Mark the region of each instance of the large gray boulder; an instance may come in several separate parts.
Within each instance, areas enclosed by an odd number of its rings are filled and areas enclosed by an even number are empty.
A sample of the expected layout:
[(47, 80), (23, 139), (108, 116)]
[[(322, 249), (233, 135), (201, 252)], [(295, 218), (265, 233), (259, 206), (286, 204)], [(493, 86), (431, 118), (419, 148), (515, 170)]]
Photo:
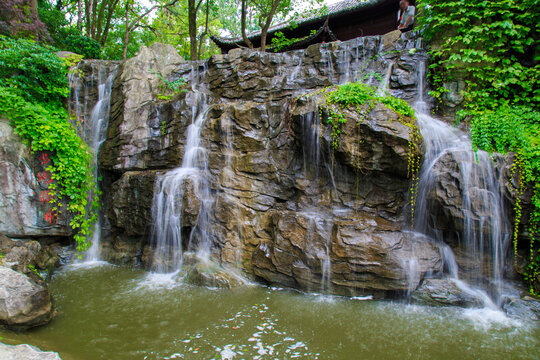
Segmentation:
[(5, 360), (61, 360), (60, 356), (55, 352), (48, 352), (42, 351), (38, 348), (27, 344), (15, 345), (7, 345), (0, 342), (0, 359)]
[(54, 314), (54, 310), (51, 301), (51, 297), (47, 288), (33, 281), (26, 276), (11, 269), (4, 267), (0, 267), (0, 323), (9, 328), (16, 329), (25, 329), (46, 324), (51, 320)]

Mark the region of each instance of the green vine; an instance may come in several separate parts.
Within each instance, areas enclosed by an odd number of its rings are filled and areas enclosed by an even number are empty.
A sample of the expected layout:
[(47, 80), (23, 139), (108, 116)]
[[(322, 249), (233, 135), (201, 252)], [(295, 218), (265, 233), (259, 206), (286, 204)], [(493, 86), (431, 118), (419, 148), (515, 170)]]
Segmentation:
[(471, 137), (475, 150), (483, 149), (491, 153), (496, 152), (504, 154), (511, 152), (515, 152), (515, 159), (510, 170), (510, 177), (515, 180), (515, 193), (513, 243), (516, 265), (518, 253), (519, 228), (522, 218), (522, 200), (525, 189), (529, 187), (532, 191), (532, 207), (528, 222), (528, 229), (530, 240), (529, 263), (523, 272), (524, 278), (528, 284), (531, 293), (535, 294), (538, 290), (534, 288), (534, 279), (538, 274), (540, 263), (535, 255), (537, 229), (540, 222), (540, 114), (525, 107), (518, 107), (514, 108), (504, 107), (496, 111), (488, 111), (476, 114), (471, 121)]
[(93, 177), (92, 160), (93, 156), (88, 146), (77, 136), (76, 131), (69, 121), (68, 114), (64, 107), (65, 99), (69, 92), (67, 77), (68, 69), (64, 66), (64, 62), (55, 55), (52, 49), (40, 46), (34, 42), (21, 39), (15, 40), (0, 36), (0, 111), (0, 116), (9, 119), (15, 133), (19, 135), (32, 152), (46, 152), (51, 159), (46, 164), (46, 169), (50, 174), (48, 201), (52, 207), (46, 218), (49, 222), (66, 210), (70, 217), (70, 227), (75, 231), (74, 238), (79, 252), (86, 250), (89, 245), (86, 240), (93, 230), (92, 225), (96, 222), (99, 203), (99, 193)]
[(540, 58), (538, 54), (538, 40), (540, 36), (540, 24), (538, 20), (538, 2), (534, 0), (503, 0), (491, 1), (457, 0), (442, 1), (434, 0), (421, 0), (418, 5), (420, 25), (424, 27), (423, 37), (429, 41), (431, 59), (428, 76), (433, 88), (431, 94), (439, 104), (443, 103), (453, 84), (464, 84), (460, 92), (462, 110), (458, 112), (458, 119), (470, 122), (471, 136), (475, 150), (482, 149), (489, 152), (516, 153), (515, 161), (511, 169), (511, 176), (516, 180), (515, 191), (513, 242), (516, 264), (518, 255), (519, 226), (522, 221), (522, 198), (526, 189), (532, 190), (532, 208), (528, 221), (528, 231), (530, 239), (529, 263), (523, 273), (524, 278), (533, 294), (540, 291), (534, 284), (540, 268), (539, 256), (534, 254), (538, 248), (537, 231), (540, 220), (540, 99)]
[(269, 49), (270, 51), (279, 52), (283, 50), (297, 42), (307, 38), (315, 34), (317, 30), (311, 30), (310, 35), (300, 38), (288, 38), (282, 33), (284, 32), (276, 32), (272, 38), (271, 43), (271, 45)]

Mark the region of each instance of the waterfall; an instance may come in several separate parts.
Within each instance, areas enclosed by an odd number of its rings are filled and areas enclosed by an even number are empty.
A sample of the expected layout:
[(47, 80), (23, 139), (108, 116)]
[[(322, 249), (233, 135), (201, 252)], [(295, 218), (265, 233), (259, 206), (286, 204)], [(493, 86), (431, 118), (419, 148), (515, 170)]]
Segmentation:
[[(116, 66), (112, 70), (105, 66), (98, 66), (96, 75), (96, 67), (92, 66), (92, 71), (91, 76), (92, 82), (97, 76), (97, 101), (88, 114), (88, 104), (92, 98), (90, 90), (86, 85), (83, 89), (82, 102), (81, 97), (82, 80), (77, 76), (72, 76), (70, 80), (72, 92), (70, 98), (70, 113), (75, 115), (73, 123), (77, 130), (79, 135), (89, 146), (93, 152), (93, 158), (92, 163), (94, 174), (94, 179), (97, 184), (99, 175), (97, 159), (100, 147), (106, 138), (106, 133), (108, 126), (110, 111), (110, 106), (112, 87), (114, 76), (116, 72)], [(100, 260), (101, 221), (99, 215), (91, 236), (87, 241), (91, 241), (91, 245), (84, 257), (85, 262), (95, 262)], [(88, 203), (91, 204), (95, 193), (90, 194)], [(89, 85), (92, 87), (93, 83)]]
[[(192, 121), (187, 130), (183, 160), (181, 166), (158, 177), (155, 184), (152, 208), (152, 225), (151, 242), (156, 246), (152, 262), (152, 268), (158, 272), (175, 272), (181, 269), (183, 258), (183, 249), (196, 250), (200, 258), (208, 259), (211, 243), (208, 234), (209, 212), (213, 202), (209, 187), (208, 179), (209, 171), (206, 151), (201, 142), (201, 130), (206, 120), (209, 109), (207, 95), (198, 89), (201, 74), (198, 69), (193, 69), (191, 73), (192, 92), (187, 95), (192, 107)], [(181, 221), (185, 207), (184, 200), (186, 195), (186, 190), (191, 190), (200, 203), (196, 224), (191, 229), (188, 239), (184, 242), (182, 231), (186, 225)]]
[[(461, 195), (459, 212), (462, 211), (463, 223), (460, 229), (456, 229), (456, 239), (470, 257), (473, 264), (482, 266), (488, 256), (493, 263), (488, 272), (492, 282), (493, 298), (497, 299), (502, 293), (504, 264), (509, 241), (510, 227), (503, 207), (502, 182), (494, 168), (492, 158), (484, 151), (473, 152), (470, 140), (465, 134), (428, 114), (423, 94), (424, 88), (425, 62), (420, 61), (417, 68), (417, 100), (414, 105), (425, 147), (425, 157), (419, 176), (418, 195), (415, 207), (415, 230), (434, 238), (441, 246), (446, 270), (450, 278), (457, 280), (460, 276), (454, 253), (445, 243), (452, 231), (442, 231), (436, 227), (435, 209), (431, 208), (430, 196), (436, 192), (439, 179), (436, 166), (446, 159), (451, 159), (457, 167), (455, 176), (459, 177)], [(476, 271), (475, 275), (467, 279), (480, 288), (485, 280), (481, 271)], [(465, 292), (476, 291), (461, 281), (457, 283)]]

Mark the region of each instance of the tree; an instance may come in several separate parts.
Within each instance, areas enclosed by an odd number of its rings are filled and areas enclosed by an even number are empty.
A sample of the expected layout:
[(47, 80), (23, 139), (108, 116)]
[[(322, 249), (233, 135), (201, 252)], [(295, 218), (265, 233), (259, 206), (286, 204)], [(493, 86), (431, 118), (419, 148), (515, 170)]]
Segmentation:
[[(111, 26), (112, 21), (120, 1), (121, 0), (104, 0), (100, 1), (94, 0), (84, 0), (84, 19), (86, 34), (86, 36), (96, 40), (101, 46), (105, 45)], [(82, 11), (82, 7), (77, 4), (79, 11)], [(83, 15), (79, 12), (78, 17), (82, 19)]]
[(261, 39), (260, 50), (265, 52), (268, 31), (273, 22), (276, 18), (283, 21), (286, 20), (293, 23), (295, 20), (304, 17), (298, 11), (292, 12), (301, 5), (309, 7), (302, 12), (309, 13), (316, 11), (312, 9), (323, 2), (320, 0), (241, 0), (241, 28), (243, 41), (252, 49), (252, 45), (246, 34), (246, 29), (249, 25), (247, 13), (257, 20), (256, 22), (261, 32)]
[(246, 26), (247, 8), (247, 4), (248, 0), (242, 0), (241, 3), (241, 32), (243, 41), (245, 42), (247, 46), (251, 49), (253, 48), (253, 44), (252, 43), (248, 38), (246, 34)]
[[(165, 43), (173, 45), (183, 58), (198, 60), (218, 52), (217, 47), (209, 39), (208, 34), (222, 31), (223, 26), (220, 20), (224, 11), (229, 14), (237, 14), (237, 10), (233, 3), (222, 0), (203, 0), (197, 10), (194, 24), (193, 13), (191, 16), (191, 27), (190, 29), (189, 16), (190, 9), (188, 1), (180, 1), (173, 6), (158, 10), (157, 15), (151, 25), (152, 36), (147, 31), (145, 42), (149, 44), (156, 40)], [(195, 9), (199, 3), (195, 3)]]

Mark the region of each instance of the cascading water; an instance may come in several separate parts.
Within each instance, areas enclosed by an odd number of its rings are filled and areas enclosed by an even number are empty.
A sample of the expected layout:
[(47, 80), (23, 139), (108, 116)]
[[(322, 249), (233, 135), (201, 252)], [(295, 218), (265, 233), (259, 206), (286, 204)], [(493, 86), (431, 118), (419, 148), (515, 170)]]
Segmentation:
[[(105, 141), (110, 112), (110, 106), (112, 87), (114, 76), (116, 72), (116, 66), (112, 70), (107, 67), (102, 66), (97, 68), (93, 67), (91, 77), (93, 80), (97, 75), (97, 83), (98, 97), (97, 101), (91, 110), (89, 116), (85, 115), (88, 113), (88, 103), (90, 98), (87, 87), (82, 87), (82, 83), (81, 79), (75, 76), (71, 78), (71, 84), (72, 94), (70, 98), (70, 112), (75, 115), (75, 121), (73, 125), (76, 127), (79, 135), (89, 146), (93, 151), (93, 158), (94, 180), (98, 183), (98, 169), (97, 158), (100, 146)], [(95, 262), (100, 260), (101, 221), (98, 215), (98, 219), (94, 227), (91, 240), (91, 246), (86, 253), (84, 258), (85, 262)], [(81, 87), (83, 91), (83, 98), (81, 102)], [(96, 195), (92, 193), (88, 196), (92, 198)]]
[[(456, 233), (457, 240), (464, 248), (474, 264), (484, 264), (489, 256), (493, 264), (487, 275), (491, 278), (492, 298), (498, 299), (502, 291), (504, 266), (509, 239), (510, 227), (504, 209), (502, 197), (502, 183), (493, 166), (493, 161), (487, 153), (482, 151), (474, 152), (470, 141), (466, 135), (427, 114), (427, 107), (423, 96), (424, 88), (425, 62), (419, 62), (417, 70), (418, 98), (414, 105), (420, 130), (424, 139), (425, 149), (424, 162), (419, 174), (418, 195), (415, 207), (415, 230), (436, 239), (442, 250), (446, 270), (451, 279), (458, 279), (459, 271), (453, 252), (445, 243), (449, 234), (448, 230), (444, 233), (436, 228), (434, 215), (435, 211), (430, 204), (430, 195), (436, 191), (438, 179), (436, 168), (445, 158), (449, 158), (457, 164), (461, 191), (461, 208), (463, 219), (462, 229)], [(467, 278), (476, 286), (481, 286), (485, 275), (479, 270), (474, 277)], [(458, 285), (467, 292), (476, 291), (459, 280)], [(490, 305), (488, 299), (486, 305)]]
[[(208, 183), (208, 163), (205, 150), (201, 143), (201, 131), (206, 119), (209, 108), (206, 94), (198, 90), (201, 74), (198, 69), (193, 69), (191, 75), (192, 91), (187, 95), (192, 105), (192, 123), (188, 126), (183, 160), (181, 166), (161, 176), (156, 180), (152, 208), (153, 225), (151, 239), (155, 247), (152, 265), (153, 269), (160, 273), (169, 272), (175, 272), (181, 269), (183, 258), (183, 249), (197, 250), (198, 256), (206, 259), (209, 255), (211, 243), (208, 236), (209, 210), (213, 202)], [(200, 206), (196, 224), (191, 230), (188, 241), (184, 243), (182, 233), (183, 226), (182, 222), (183, 204), (186, 190), (191, 182), (193, 194), (200, 202)]]

